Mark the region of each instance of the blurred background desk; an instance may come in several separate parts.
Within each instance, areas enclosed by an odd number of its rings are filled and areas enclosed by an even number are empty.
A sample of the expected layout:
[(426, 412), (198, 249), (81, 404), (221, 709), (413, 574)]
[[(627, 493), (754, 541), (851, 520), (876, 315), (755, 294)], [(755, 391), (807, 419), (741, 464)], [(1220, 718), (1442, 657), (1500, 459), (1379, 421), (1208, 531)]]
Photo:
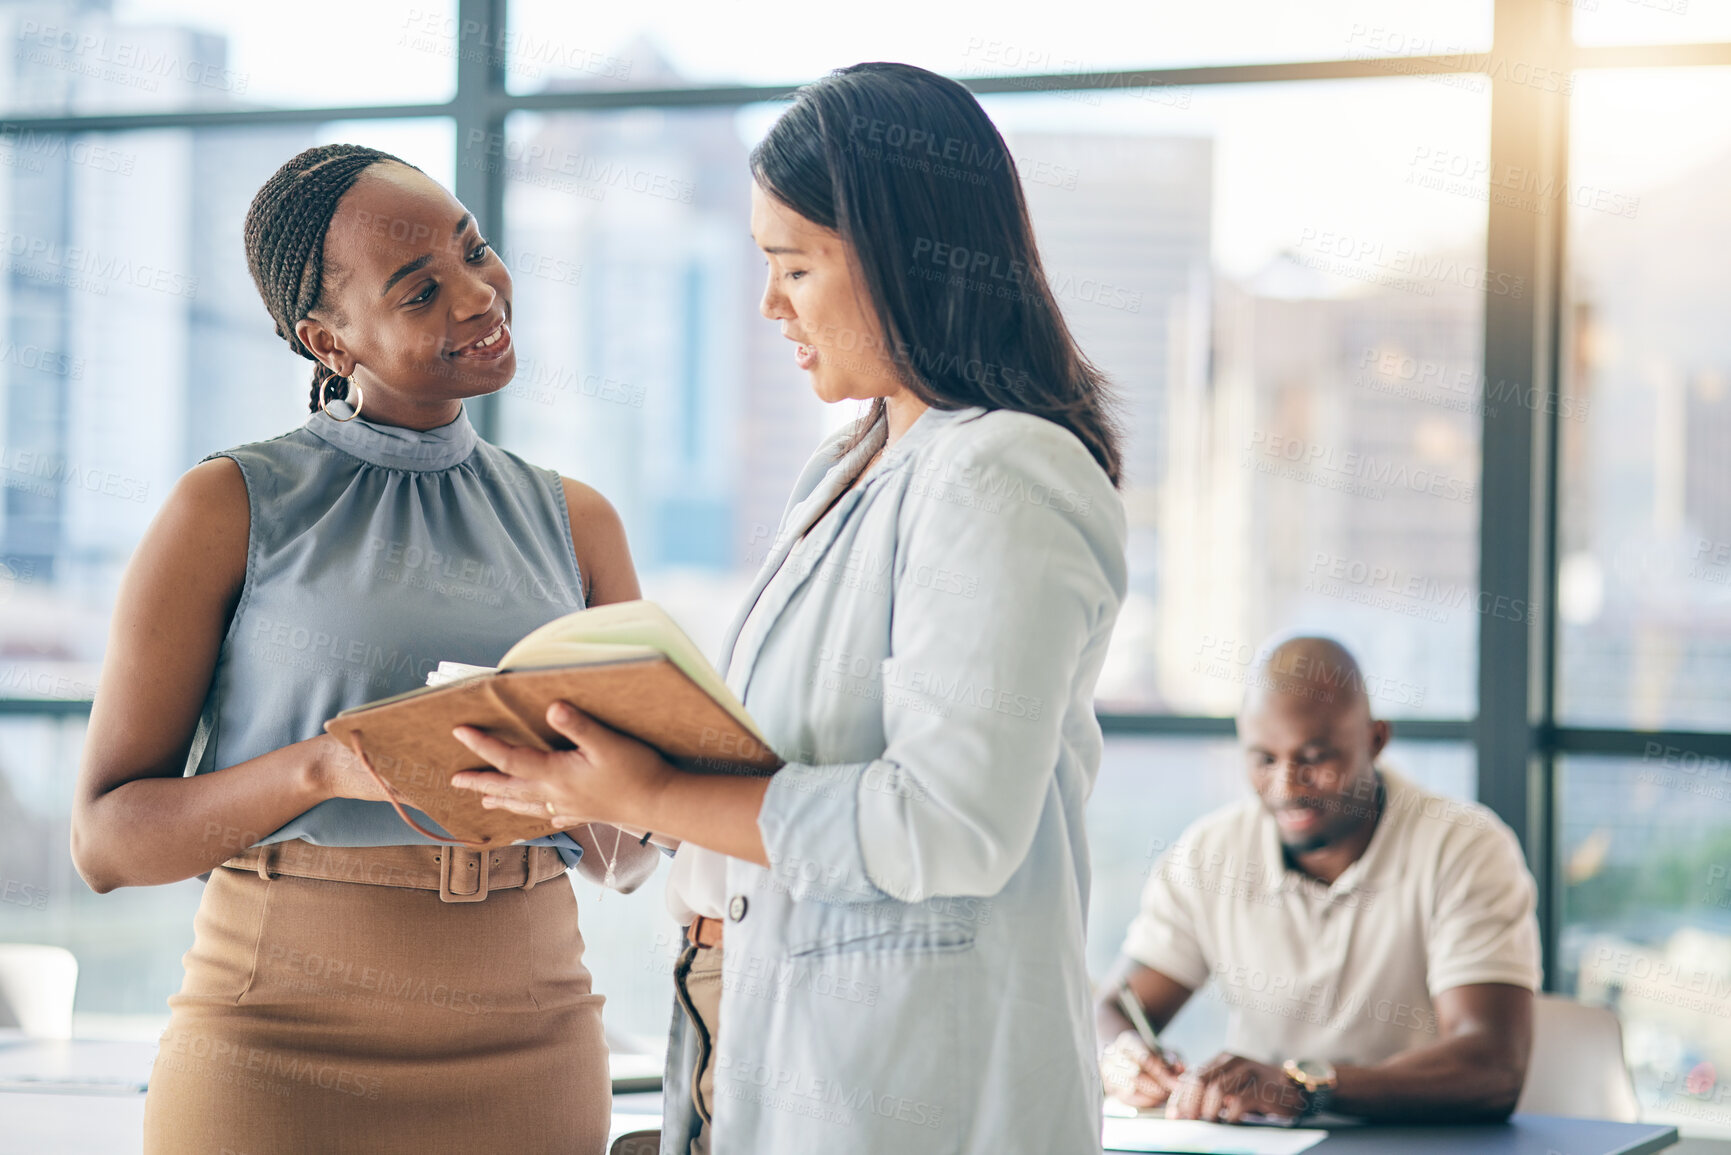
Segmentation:
[[(1676, 1150), (1677, 1130), (1670, 1125), (1610, 1122), (1517, 1114), (1507, 1124), (1448, 1127), (1378, 1127), (1344, 1128), (1331, 1132), (1328, 1138), (1310, 1150), (1313, 1155), (1385, 1155), (1390, 1152), (1412, 1155), (1639, 1155)], [(1731, 1144), (1722, 1144), (1699, 1151), (1730, 1150)]]

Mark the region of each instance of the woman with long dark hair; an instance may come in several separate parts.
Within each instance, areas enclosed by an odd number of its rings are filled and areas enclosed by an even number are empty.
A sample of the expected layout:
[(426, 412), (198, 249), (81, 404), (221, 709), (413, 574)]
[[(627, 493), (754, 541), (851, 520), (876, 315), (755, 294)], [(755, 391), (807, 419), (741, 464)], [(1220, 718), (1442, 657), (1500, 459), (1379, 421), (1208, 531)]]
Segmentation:
[(559, 704), (548, 713), (577, 749), (542, 755), (466, 727), (457, 734), (499, 769), (456, 776), (494, 805), (623, 823), (679, 838), (668, 903), (687, 928), (666, 1081), (662, 1155), (885, 1152), (1077, 1153), (1100, 1149), (1100, 1097), (1083, 954), (1089, 871), (1083, 813), (1103, 746), (1091, 699), (1126, 583), (1118, 443), (1103, 379), (1079, 351), (1046, 284), (1012, 157), (982, 108), (961, 85), (910, 65), (851, 66), (803, 89), (752, 154), (752, 232), (769, 265), (761, 312), (778, 323), (823, 401), (870, 400), (862, 419), (821, 445), (795, 483), (776, 541), (721, 651), (721, 670), (787, 765), (766, 779), (676, 771), (653, 750)]
[(610, 1090), (598, 995), (592, 993), (567, 865), (630, 889), (651, 871), (658, 853), (604, 828), (574, 830), (489, 852), (444, 845), (403, 823), (357, 758), (321, 728), (339, 710), (420, 685), (440, 659), (490, 666), (529, 629), (584, 606), (639, 596), (620, 520), (596, 491), (488, 444), (470, 424), (463, 400), (501, 390), (514, 375), (510, 276), (461, 204), (417, 169), (379, 150), (330, 144), (293, 157), (257, 193), (244, 225), (248, 266), (280, 337), (314, 365), (310, 417), (299, 430), (210, 456), (187, 473), (168, 497), (126, 569), (90, 724), (72, 822), (73, 860), (97, 892), (209, 875), (145, 1101), (147, 1155), (474, 1150), (599, 1155), (610, 1127)]

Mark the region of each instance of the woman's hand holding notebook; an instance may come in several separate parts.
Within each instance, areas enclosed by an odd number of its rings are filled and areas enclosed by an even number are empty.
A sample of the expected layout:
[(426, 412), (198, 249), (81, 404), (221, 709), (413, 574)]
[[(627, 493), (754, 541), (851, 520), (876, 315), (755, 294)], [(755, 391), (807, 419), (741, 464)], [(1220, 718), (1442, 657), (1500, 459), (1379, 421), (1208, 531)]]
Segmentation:
[(404, 810), (411, 805), (436, 821), (450, 839), (473, 847), (500, 846), (553, 833), (557, 828), (549, 821), (482, 807), (478, 794), (449, 785), (453, 773), (488, 767), (450, 734), (455, 725), (474, 725), (511, 741), (547, 751), (571, 745), (545, 722), (549, 704), (564, 699), (602, 722), (651, 745), (681, 769), (719, 773), (771, 773), (782, 764), (713, 666), (664, 611), (648, 601), (631, 601), (575, 612), (537, 628), (509, 649), (496, 669), (445, 662), (427, 677), (430, 685), (340, 712), (324, 728), (357, 753), (380, 780), (404, 821), (435, 838)]

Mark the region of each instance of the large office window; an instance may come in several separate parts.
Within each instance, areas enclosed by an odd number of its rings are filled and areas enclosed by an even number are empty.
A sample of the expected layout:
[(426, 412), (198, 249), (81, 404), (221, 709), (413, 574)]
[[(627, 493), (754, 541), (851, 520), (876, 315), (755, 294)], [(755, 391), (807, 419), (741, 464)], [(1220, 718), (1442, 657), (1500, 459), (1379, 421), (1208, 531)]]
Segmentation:
[[(1724, 117), (1666, 116), (1668, 108), (1728, 106), (1731, 69), (1686, 70), (1608, 70), (1579, 77), (1573, 95), (1570, 177), (1593, 208), (1570, 216), (1559, 449), (1559, 706), (1564, 721), (1578, 726), (1693, 731), (1723, 730), (1731, 700), (1731, 347), (1722, 324), (1731, 296), (1719, 254), (1731, 239), (1731, 211), (1713, 190), (1731, 173), (1731, 126)], [(1627, 1032), (1629, 1058), (1644, 1098), (1653, 1108), (1694, 1126), (1731, 1124), (1709, 1073), (1731, 1069), (1731, 886), (1731, 760), (1696, 736), (1652, 733), (1626, 757), (1572, 755), (1561, 764), (1559, 813), (1562, 935), (1555, 965), (1560, 988), (1617, 1008)]]
[(1719, 255), (1731, 237), (1731, 211), (1715, 190), (1731, 175), (1731, 119), (1668, 116), (1666, 109), (1729, 106), (1731, 70), (1697, 69), (1684, 72), (1610, 71), (1583, 76), (1575, 88), (1571, 162), (1577, 187), (1591, 191), (1601, 211), (1578, 212), (1570, 220), (1571, 267), (1565, 295), (1568, 339), (1561, 435), (1560, 698), (1563, 717), (1578, 724), (1709, 730), (1721, 726), (1731, 707), (1731, 394), (1731, 345), (1723, 335), (1731, 288)]
[[(1491, 800), (1518, 831), (1541, 887), (1550, 988), (1618, 1006), (1645, 1105), (1696, 1127), (1731, 1126), (1693, 1098), (1702, 1065), (1731, 1066), (1722, 1013), (1690, 1014), (1630, 969), (1664, 964), (1724, 985), (1730, 666), (1731, 477), (1722, 461), (1731, 405), (1719, 202), (1731, 140), (1722, 111), (1731, 97), (1731, 19), (1723, 5), (1652, 0), (1349, 0), (1022, 7), (983, 22), (930, 5), (898, 5), (842, 33), (738, 5), (572, 6), (547, 0), (441, 0), (269, 10), (205, 0), (33, 0), (0, 11), (0, 710), (0, 939), (65, 943), (81, 959), (80, 1030), (155, 1035), (178, 981), (200, 883), (90, 894), (66, 853), (71, 790), (119, 573), (174, 479), (211, 450), (284, 432), (305, 420), (308, 368), (278, 341), (244, 271), (239, 230), (248, 199), (276, 165), (310, 143), (349, 139), (393, 150), (459, 192), (514, 274), (519, 378), (473, 413), (497, 443), (598, 487), (622, 512), (645, 589), (713, 649), (772, 536), (792, 477), (823, 434), (853, 413), (816, 402), (773, 325), (758, 317), (762, 261), (748, 239), (748, 155), (792, 86), (855, 59), (900, 58), (964, 80), (1010, 142), (1060, 308), (1124, 401), (1132, 587), (1097, 695), (1109, 745), (1090, 810), (1094, 881), (1089, 966), (1109, 965), (1153, 858), (1194, 817), (1245, 795), (1229, 723), (1265, 638), (1290, 629), (1335, 633), (1365, 660), (1374, 709), (1397, 724), (1391, 764), (1446, 794)], [(653, 1049), (668, 1020), (667, 959), (676, 938), (655, 885), (626, 897), (576, 881), (589, 957), (614, 1035)], [(1220, 1008), (1199, 999), (1176, 1036), (1203, 1046)]]
[(639, 6), (576, 7), (558, 0), (512, 0), (506, 82), (511, 92), (529, 93), (565, 86), (642, 87), (794, 83), (861, 60), (898, 60), (950, 75), (1005, 77), (1016, 87), (1038, 91), (1068, 87), (1050, 77), (1107, 70), (1301, 60), (1325, 61), (1486, 51), (1491, 44), (1491, 0), (1463, 0), (1443, 6), (1421, 0), (1308, 0), (1303, 5), (1254, 0), (1223, 0), (1202, 7), (1159, 2), (1128, 7), (1113, 0), (998, 6), (986, 20), (975, 7), (893, 0), (874, 6), (871, 21), (751, 18), (735, 7), (690, 0)]
[(1125, 410), (1131, 585), (1098, 696), (1114, 710), (1223, 715), (1234, 712), (1263, 640), (1276, 630), (1320, 630), (1339, 636), (1377, 673), (1370, 690), (1386, 716), (1462, 718), (1471, 715), (1475, 605), (1477, 430), (1473, 415), (1482, 326), (1484, 206), (1477, 183), (1426, 187), (1436, 157), (1483, 155), (1488, 108), (1484, 93), (1410, 77), (1307, 84), (1078, 94), (1086, 97), (998, 95), (984, 101), (1015, 151), (1047, 269), (1071, 330), (1114, 383)]
[[(985, 102), (1015, 154), (1055, 294), (1081, 344), (1111, 378), (1124, 404), (1133, 583), (1099, 695), (1115, 709), (1230, 715), (1261, 640), (1277, 629), (1314, 628), (1340, 635), (1378, 672), (1377, 705), (1391, 716), (1469, 717), (1476, 640), (1477, 424), (1484, 291), (1525, 294), (1521, 280), (1484, 265), (1484, 180), (1430, 178), (1487, 151), (1485, 92), (1413, 77), (1226, 89), (988, 96)], [(725, 621), (775, 527), (787, 485), (832, 417), (813, 399), (777, 330), (757, 316), (763, 264), (739, 223), (749, 215), (746, 153), (774, 108), (770, 107), (513, 116), (496, 150), (505, 168), (506, 257), (518, 276), (519, 379), (503, 396), (501, 438), (527, 454), (597, 484), (623, 512), (648, 587), (708, 622)]]
[(327, 107), (429, 103), (447, 100), (455, 93), (458, 28), (457, 0), (417, 0), (412, 4), (358, 4), (337, 0), (303, 0), (290, 10), (258, 10), (217, 0), (113, 0), (104, 4), (77, 0), (34, 0), (7, 6), (3, 17), (8, 53), (0, 72), (4, 77), (2, 105), (8, 114), (127, 113), (273, 107)]

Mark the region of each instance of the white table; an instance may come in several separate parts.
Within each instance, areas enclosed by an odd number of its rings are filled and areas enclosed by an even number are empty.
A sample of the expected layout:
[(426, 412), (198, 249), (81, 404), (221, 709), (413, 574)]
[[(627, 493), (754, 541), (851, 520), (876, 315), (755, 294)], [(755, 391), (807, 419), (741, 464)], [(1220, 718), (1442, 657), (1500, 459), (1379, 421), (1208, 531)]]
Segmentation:
[(154, 1042), (31, 1039), (14, 1030), (0, 1030), (0, 1092), (19, 1093), (42, 1091), (89, 1095), (141, 1095), (148, 1080), (157, 1046)]
[(0, 1096), (0, 1155), (85, 1155), (92, 1152), (112, 1152), (116, 1155), (138, 1155), (142, 1151), (143, 1095), (87, 1095), (9, 1092)]

